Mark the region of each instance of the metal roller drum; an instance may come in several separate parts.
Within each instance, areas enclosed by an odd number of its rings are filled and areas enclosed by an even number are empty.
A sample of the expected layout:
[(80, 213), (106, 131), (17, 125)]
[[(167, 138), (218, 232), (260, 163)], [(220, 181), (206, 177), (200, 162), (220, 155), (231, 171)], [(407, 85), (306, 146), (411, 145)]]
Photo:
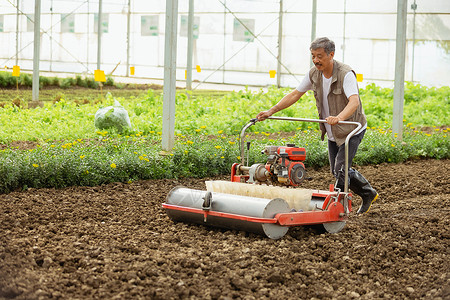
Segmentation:
[[(258, 198), (238, 195), (234, 195), (190, 189), (182, 187), (175, 187), (169, 193), (166, 199), (166, 204), (196, 209), (204, 211), (204, 206), (205, 196), (210, 192), (211, 198), (209, 211), (239, 215), (247, 217), (264, 218), (272, 219), (278, 213), (285, 213), (291, 210), (287, 202), (281, 198), (271, 199)], [(189, 222), (251, 232), (265, 235), (272, 239), (277, 239), (282, 237), (288, 232), (288, 227), (286, 227), (271, 223), (266, 223), (252, 222), (244, 219), (238, 219), (209, 215), (205, 218), (203, 213), (187, 211), (180, 209), (166, 209), (168, 216), (175, 221)]]

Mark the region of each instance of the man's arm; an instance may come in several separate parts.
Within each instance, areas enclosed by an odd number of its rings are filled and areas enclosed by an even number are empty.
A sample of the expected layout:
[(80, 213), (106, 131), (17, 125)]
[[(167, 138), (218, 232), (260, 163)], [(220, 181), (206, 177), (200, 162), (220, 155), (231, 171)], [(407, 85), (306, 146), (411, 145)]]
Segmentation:
[(331, 125), (335, 125), (336, 124), (340, 121), (344, 121), (348, 119), (356, 110), (359, 105), (359, 96), (355, 94), (351, 95), (348, 99), (349, 101), (345, 108), (336, 116), (330, 116), (326, 118), (327, 123)]
[(290, 106), (296, 102), (302, 97), (305, 92), (301, 92), (296, 89), (294, 89), (294, 90), (285, 96), (274, 106), (267, 111), (260, 112), (256, 117), (259, 121), (265, 120), (266, 119), (275, 113), (280, 111)]

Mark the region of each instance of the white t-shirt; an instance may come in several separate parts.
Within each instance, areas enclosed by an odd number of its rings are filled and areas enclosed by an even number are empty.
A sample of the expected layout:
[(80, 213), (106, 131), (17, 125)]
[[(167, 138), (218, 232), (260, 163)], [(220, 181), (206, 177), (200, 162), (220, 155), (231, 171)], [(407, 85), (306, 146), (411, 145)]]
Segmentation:
[[(359, 95), (356, 77), (352, 71), (349, 71), (344, 78), (343, 86), (344, 92), (347, 98), (353, 95)], [(323, 85), (322, 87), (323, 91), (323, 101), (322, 114), (323, 120), (330, 116), (329, 111), (328, 96), (331, 84), (332, 77), (327, 79), (322, 73), (322, 77)], [(300, 92), (305, 92), (312, 89), (312, 83), (309, 76), (309, 73), (307, 73), (300, 84), (296, 89)], [(331, 125), (324, 123), (327, 132), (328, 140), (335, 141), (334, 137), (331, 130)], [(359, 130), (357, 134), (363, 131), (367, 127), (367, 123)]]

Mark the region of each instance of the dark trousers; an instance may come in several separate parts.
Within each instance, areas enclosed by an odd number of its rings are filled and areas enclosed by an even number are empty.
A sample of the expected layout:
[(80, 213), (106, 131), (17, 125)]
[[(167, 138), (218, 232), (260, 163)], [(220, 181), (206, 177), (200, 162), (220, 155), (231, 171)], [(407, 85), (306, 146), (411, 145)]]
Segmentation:
[[(345, 144), (338, 146), (336, 142), (328, 140), (329, 161), (330, 163), (331, 172), (337, 180), (337, 187), (343, 189), (344, 185), (345, 169)], [(355, 171), (351, 167), (353, 159), (355, 156), (358, 148), (364, 136), (366, 130), (363, 130), (362, 132), (350, 138), (349, 143), (348, 150), (348, 157), (349, 177), (350, 179)]]

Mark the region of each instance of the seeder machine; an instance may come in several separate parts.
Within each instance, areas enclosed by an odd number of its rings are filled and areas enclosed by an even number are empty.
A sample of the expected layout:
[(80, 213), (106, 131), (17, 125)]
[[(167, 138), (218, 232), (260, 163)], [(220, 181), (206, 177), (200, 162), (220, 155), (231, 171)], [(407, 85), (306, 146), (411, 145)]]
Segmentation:
[[(312, 225), (322, 224), (325, 230), (330, 233), (337, 233), (343, 229), (352, 210), (351, 203), (352, 195), (348, 191), (348, 141), (361, 127), (361, 123), (342, 121), (338, 124), (355, 125), (355, 129), (348, 135), (345, 144), (345, 182), (344, 191), (335, 188), (333, 184), (329, 185), (329, 190), (315, 190), (298, 188), (306, 176), (305, 167), (303, 163), (306, 157), (306, 149), (289, 143), (285, 146), (266, 146), (263, 151), (267, 156), (267, 162), (248, 166), (245, 161), (245, 133), (248, 128), (256, 123), (257, 119), (252, 119), (241, 129), (240, 138), (241, 163), (233, 164), (231, 170), (231, 181), (206, 181), (207, 191), (190, 189), (183, 187), (176, 187), (170, 191), (163, 206), (172, 220), (227, 228), (258, 233), (273, 239), (277, 239), (283, 237), (291, 226)], [(283, 117), (270, 117), (271, 120), (277, 120), (311, 122), (325, 123), (325, 120), (306, 119)], [(247, 156), (249, 151), (249, 143), (247, 143)]]

